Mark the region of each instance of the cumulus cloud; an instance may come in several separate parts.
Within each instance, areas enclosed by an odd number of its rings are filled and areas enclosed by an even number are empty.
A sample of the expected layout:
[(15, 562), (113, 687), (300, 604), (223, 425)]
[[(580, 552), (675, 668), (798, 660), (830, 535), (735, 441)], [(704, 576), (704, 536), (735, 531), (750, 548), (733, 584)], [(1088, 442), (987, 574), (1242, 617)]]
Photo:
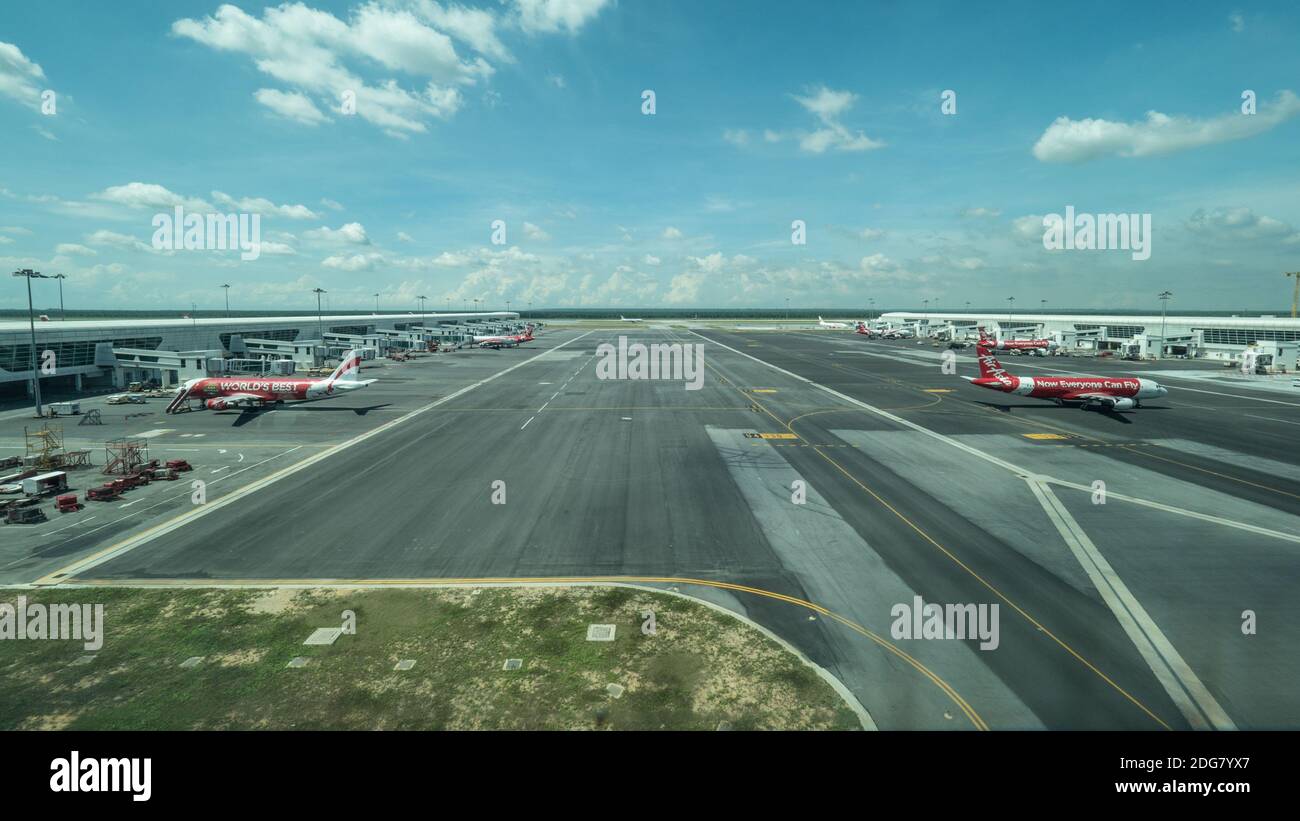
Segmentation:
[(200, 211), (211, 211), (211, 206), (201, 199), (182, 196), (160, 185), (137, 182), (132, 182), (124, 185), (112, 186), (100, 192), (90, 195), (91, 199), (112, 203), (136, 209), (170, 210), (177, 206), (181, 206), (187, 210)]
[(344, 225), (337, 229), (331, 229), (327, 226), (312, 230), (304, 231), (303, 236), (309, 239), (329, 243), (368, 244), (370, 241), (364, 228), (360, 223), (353, 222)]
[[(179, 19), (172, 24), (172, 33), (214, 49), (244, 55), (260, 71), (290, 87), (279, 96), (261, 93), (257, 101), (302, 122), (316, 122), (305, 102), (319, 113), (317, 103), (342, 113), (341, 101), (351, 93), (356, 115), (395, 136), (424, 132), (430, 119), (445, 119), (455, 114), (463, 100), (459, 87), (471, 86), (491, 76), (493, 69), (483, 58), (461, 59), (450, 36), (421, 21), (412, 10), (369, 3), (356, 8), (348, 21), (296, 2), (265, 9), (260, 19), (232, 5), (221, 5), (213, 15), (199, 19)], [(424, 86), (404, 87), (392, 78), (369, 83), (349, 64), (369, 68), (374, 65), (415, 79)]]
[(242, 213), (259, 214), (265, 216), (280, 216), (292, 219), (319, 219), (319, 215), (304, 205), (278, 205), (264, 198), (243, 198), (237, 199), (219, 191), (212, 191), (211, 195), (216, 203), (221, 206)]
[(1163, 154), (1252, 137), (1270, 130), (1300, 113), (1300, 98), (1287, 89), (1278, 94), (1273, 103), (1260, 106), (1257, 114), (1249, 115), (1235, 112), (1207, 119), (1168, 115), (1155, 111), (1148, 112), (1145, 120), (1126, 123), (1091, 118), (1076, 120), (1063, 116), (1055, 120), (1040, 137), (1033, 147), (1033, 155), (1042, 162), (1082, 163), (1105, 156), (1140, 157)]
[(375, 266), (383, 261), (383, 255), (376, 253), (367, 253), (369, 254), (337, 255), (328, 257), (321, 262), (323, 267), (349, 272), (366, 271), (373, 270)]
[(1289, 245), (1300, 244), (1300, 232), (1288, 223), (1266, 216), (1255, 214), (1251, 209), (1244, 207), (1230, 207), (1206, 211), (1200, 208), (1187, 219), (1186, 227), (1201, 239), (1219, 242), (1279, 242)]
[(35, 110), (39, 110), (42, 85), (46, 79), (44, 72), (40, 65), (28, 59), (16, 45), (0, 41), (0, 94), (17, 101)]
[(514, 0), (517, 22), (522, 30), (531, 34), (562, 32), (570, 34), (576, 33), (592, 19), (608, 4), (608, 0)]
[(662, 235), (663, 239), (670, 240), (680, 239), (683, 235), (681, 231), (675, 227), (669, 226), (664, 230)]

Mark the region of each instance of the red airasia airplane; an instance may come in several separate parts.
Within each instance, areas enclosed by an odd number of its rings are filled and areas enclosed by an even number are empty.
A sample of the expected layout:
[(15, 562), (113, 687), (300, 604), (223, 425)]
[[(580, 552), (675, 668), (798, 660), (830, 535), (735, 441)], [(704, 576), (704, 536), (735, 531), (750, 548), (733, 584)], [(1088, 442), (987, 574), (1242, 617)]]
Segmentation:
[(338, 367), (327, 377), (319, 379), (283, 377), (276, 378), (254, 377), (213, 377), (188, 380), (179, 390), (164, 412), (171, 414), (185, 410), (188, 399), (200, 398), (207, 409), (258, 408), (268, 404), (308, 401), (329, 398), (370, 385), (377, 380), (358, 380), (361, 358), (359, 351), (351, 350), (346, 353)]
[(984, 327), (980, 325), (978, 329), (980, 337), (979, 343), (995, 350), (1006, 350), (1010, 351), (1017, 350), (1023, 351), (1028, 350), (1050, 350), (1058, 347), (1058, 343), (1051, 339), (1020, 339), (998, 340), (988, 336)]
[(524, 333), (513, 335), (487, 336), (474, 336), (473, 341), (481, 348), (493, 348), (498, 349), (503, 348), (516, 347), (528, 341), (533, 341), (533, 325), (529, 324)]
[(874, 331), (863, 322), (858, 322), (855, 329), (855, 334), (863, 335), (869, 339), (878, 334), (878, 332)]
[(1167, 396), (1168, 390), (1153, 380), (1133, 377), (1071, 376), (1049, 377), (1019, 377), (1007, 374), (987, 346), (981, 343), (977, 347), (980, 377), (962, 377), (977, 386), (1009, 394), (1051, 400), (1060, 405), (1070, 402), (1080, 403), (1083, 409), (1095, 408), (1109, 411), (1128, 410), (1140, 407), (1141, 400)]

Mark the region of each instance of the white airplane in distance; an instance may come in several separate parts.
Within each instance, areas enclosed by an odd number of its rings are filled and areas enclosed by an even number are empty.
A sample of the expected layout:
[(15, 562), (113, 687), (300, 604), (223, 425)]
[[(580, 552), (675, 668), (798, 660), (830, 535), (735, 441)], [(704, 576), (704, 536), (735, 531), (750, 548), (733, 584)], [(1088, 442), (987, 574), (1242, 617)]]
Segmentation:
[(837, 329), (847, 329), (850, 327), (847, 322), (827, 321), (820, 316), (818, 318), (818, 325), (820, 328)]
[(637, 323), (644, 321), (640, 318), (628, 318), (624, 316), (620, 315), (620, 320), (624, 322), (639, 322)]

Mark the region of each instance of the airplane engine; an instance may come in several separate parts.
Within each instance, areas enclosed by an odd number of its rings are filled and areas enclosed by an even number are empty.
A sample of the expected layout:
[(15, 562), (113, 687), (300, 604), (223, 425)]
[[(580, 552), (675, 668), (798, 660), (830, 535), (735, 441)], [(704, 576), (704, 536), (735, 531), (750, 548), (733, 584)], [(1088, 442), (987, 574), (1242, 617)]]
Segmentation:
[(1115, 410), (1129, 410), (1135, 408), (1137, 404), (1135, 400), (1131, 398), (1119, 398), (1114, 401), (1113, 408)]
[(222, 410), (226, 409), (227, 405), (225, 400), (221, 398), (213, 398), (205, 400), (205, 407), (210, 410)]

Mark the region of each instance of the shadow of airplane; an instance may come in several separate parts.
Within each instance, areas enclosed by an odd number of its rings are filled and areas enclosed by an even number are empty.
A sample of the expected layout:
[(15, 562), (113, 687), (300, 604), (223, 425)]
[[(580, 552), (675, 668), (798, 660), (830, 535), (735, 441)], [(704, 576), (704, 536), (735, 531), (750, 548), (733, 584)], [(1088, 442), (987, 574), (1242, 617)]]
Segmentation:
[[(1058, 405), (1054, 404), (1024, 404), (1010, 405), (978, 400), (970, 400), (972, 403), (990, 407), (1005, 413), (1010, 413), (1013, 409), (1023, 411), (1055, 411), (1083, 409), (1112, 419), (1123, 424), (1132, 424), (1132, 421), (1125, 416), (1135, 411), (1131, 410), (1123, 413), (1105, 408), (1092, 408), (1084, 407), (1079, 403)], [(1144, 405), (1140, 410), (1166, 410), (1170, 408), (1159, 406), (1149, 407)]]
[[(283, 412), (351, 412), (359, 416), (364, 416), (370, 411), (388, 407), (391, 403), (373, 405), (355, 408), (343, 407), (330, 407), (294, 406), (277, 408), (273, 407), (261, 408), (251, 408), (240, 411), (238, 416), (232, 424), (232, 427), (241, 427), (250, 423), (260, 417), (269, 410), (279, 410)], [(229, 415), (229, 412), (217, 412), (218, 415)]]

